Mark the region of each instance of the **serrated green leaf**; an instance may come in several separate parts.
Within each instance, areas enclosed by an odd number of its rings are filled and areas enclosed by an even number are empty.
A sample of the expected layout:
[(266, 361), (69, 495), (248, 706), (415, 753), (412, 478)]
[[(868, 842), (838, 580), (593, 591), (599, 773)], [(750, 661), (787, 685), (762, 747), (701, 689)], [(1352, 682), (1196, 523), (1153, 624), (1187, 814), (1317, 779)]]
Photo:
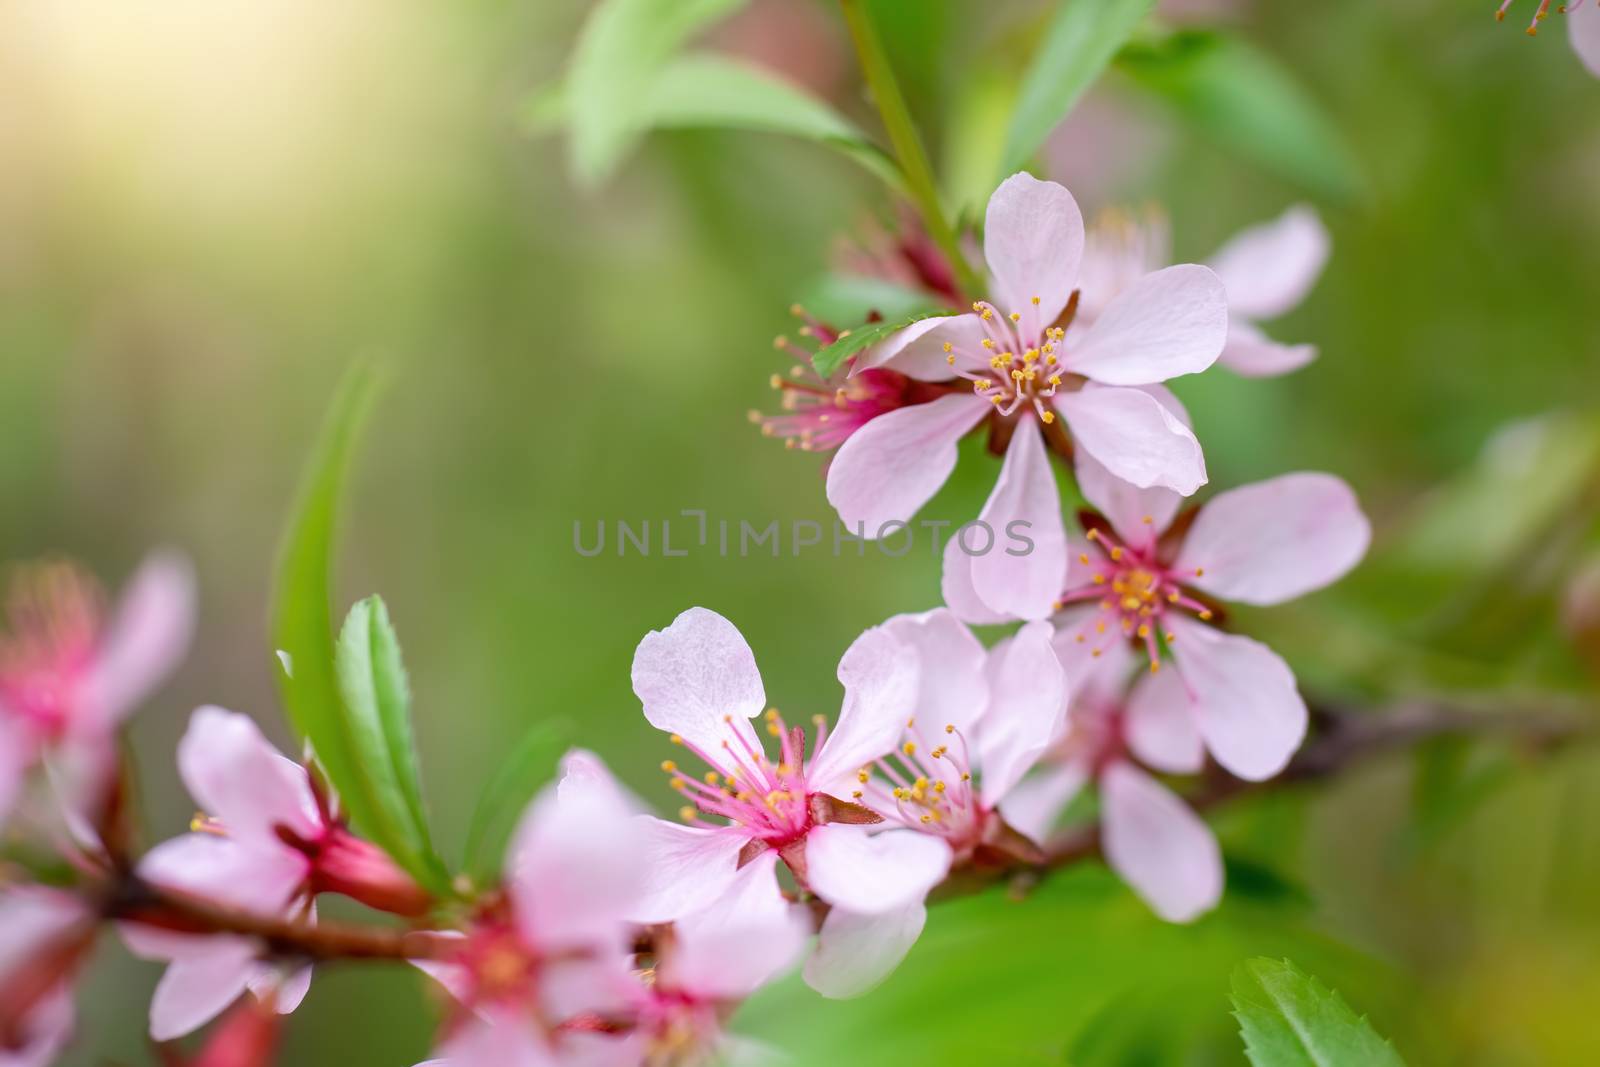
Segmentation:
[(366, 789), (377, 809), (379, 821), (374, 828), (374, 839), (411, 873), (437, 892), (448, 886), (449, 876), (432, 846), (422, 799), (417, 754), (410, 719), (410, 692), (398, 641), (382, 599), (373, 595), (351, 608), (339, 636), (336, 654), (336, 670), (346, 718), (347, 734), (358, 772), (366, 778)]
[(1240, 38), (1211, 31), (1176, 32), (1159, 41), (1129, 45), (1119, 56), (1119, 67), (1162, 100), (1195, 129), (1217, 143), (1300, 185), (1332, 197), (1351, 198), (1361, 192), (1362, 180), (1356, 164), (1341, 135), (1294, 76), (1277, 61)]
[(1013, 113), (1002, 157), (1000, 179), (1025, 166), (1049, 134), (1070, 112), (1084, 92), (1096, 81), (1152, 8), (1155, 0), (1071, 0), (1060, 5), (1024, 77), (1020, 98)]
[(483, 790), (470, 821), (463, 853), (463, 868), (479, 885), (492, 881), (498, 873), (506, 844), (520, 815), (530, 798), (552, 777), (558, 757), (568, 747), (569, 727), (564, 721), (545, 721), (534, 724), (507, 756)]
[(948, 316), (955, 313), (944, 309), (931, 309), (900, 318), (871, 323), (851, 330), (817, 352), (812, 360), (813, 366), (818, 374), (825, 378), (833, 373), (850, 357), (869, 346), (914, 323), (927, 318)]
[(580, 182), (594, 185), (605, 178), (639, 135), (649, 128), (654, 87), (660, 72), (689, 37), (740, 8), (745, 0), (601, 0), (590, 16), (575, 47), (566, 87), (573, 172)]
[(1242, 964), (1233, 972), (1231, 998), (1246, 1046), (1246, 1055), (1254, 1067), (1405, 1067), (1393, 1047), (1375, 1031), (1365, 1017), (1358, 1017), (1339, 996), (1287, 960), (1256, 958)]

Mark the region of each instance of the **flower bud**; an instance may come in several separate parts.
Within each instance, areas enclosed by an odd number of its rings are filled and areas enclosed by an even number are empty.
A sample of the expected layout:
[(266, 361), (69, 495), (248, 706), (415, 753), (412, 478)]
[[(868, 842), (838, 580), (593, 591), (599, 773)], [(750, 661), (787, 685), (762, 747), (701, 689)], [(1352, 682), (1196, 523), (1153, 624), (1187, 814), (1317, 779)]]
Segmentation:
[(432, 905), (432, 897), (378, 846), (356, 837), (340, 826), (333, 826), (319, 843), (312, 858), (311, 885), (314, 892), (333, 892), (347, 896), (375, 909), (403, 916), (418, 916), (426, 913)]

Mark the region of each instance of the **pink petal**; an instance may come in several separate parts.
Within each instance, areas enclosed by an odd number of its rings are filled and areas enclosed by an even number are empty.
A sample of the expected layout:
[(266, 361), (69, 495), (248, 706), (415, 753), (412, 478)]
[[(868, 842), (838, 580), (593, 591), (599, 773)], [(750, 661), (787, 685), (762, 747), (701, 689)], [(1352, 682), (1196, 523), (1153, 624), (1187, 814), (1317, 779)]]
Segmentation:
[(250, 940), (228, 938), (198, 939), (205, 947), (170, 963), (157, 986), (150, 1007), (150, 1036), (157, 1041), (173, 1040), (199, 1028), (217, 1016), (242, 994), (257, 968), (254, 945)]
[(980, 599), (992, 610), (1023, 619), (1041, 619), (1050, 614), (1062, 588), (1068, 565), (1060, 496), (1037, 422), (1026, 417), (1015, 427), (998, 482), (979, 516), (995, 533), (995, 544), (987, 554), (971, 557), (972, 585)]
[(1168, 623), (1175, 635), (1174, 656), (1187, 688), (1196, 723), (1210, 753), (1230, 773), (1248, 780), (1265, 780), (1283, 769), (1305, 736), (1309, 716), (1290, 669), (1278, 655), (1264, 645), (1247, 637), (1227, 634), (1183, 616), (1173, 616)]
[[(995, 611), (982, 601), (973, 585), (973, 564), (976, 558), (963, 547), (957, 534), (952, 534), (945, 544), (941, 577), (941, 593), (946, 604), (959, 619), (975, 625), (998, 624), (1013, 621), (1007, 614)], [(981, 529), (975, 527), (971, 534), (971, 545), (974, 550), (982, 548), (988, 539)], [(994, 546), (1001, 544), (1002, 531), (998, 531), (989, 551), (1004, 551)]]
[(988, 691), (985, 669), (987, 653), (983, 645), (949, 608), (941, 608), (919, 614), (897, 615), (881, 626), (917, 654), (920, 684), (914, 703), (916, 715), (932, 725), (951, 724), (967, 734), (987, 707)]
[(987, 416), (992, 405), (980, 396), (965, 392), (881, 414), (851, 435), (837, 451), (827, 471), (826, 498), (852, 532), (864, 527), (861, 537), (877, 538), (885, 524), (908, 521), (942, 486), (956, 465), (958, 440)]
[(1115, 761), (1102, 775), (1104, 849), (1110, 865), (1150, 906), (1161, 918), (1173, 922), (1189, 922), (1217, 905), (1222, 893), (1223, 871), (1219, 845), (1207, 825), (1174, 794), (1147, 775), (1123, 761)]
[(1268, 377), (1282, 375), (1298, 369), (1312, 362), (1318, 354), (1316, 346), (1309, 344), (1283, 344), (1274, 341), (1247, 320), (1236, 317), (1230, 323), (1228, 341), (1218, 362), (1243, 377)]
[(955, 354), (983, 354), (982, 343), (987, 334), (978, 315), (967, 313), (955, 316), (941, 316), (920, 320), (880, 341), (858, 357), (851, 370), (852, 375), (869, 368), (886, 367), (913, 378), (926, 381), (944, 381), (955, 377), (955, 370), (948, 361), (944, 345), (950, 343)]
[[(1039, 327), (1051, 325), (1065, 307), (1078, 280), (1085, 239), (1082, 215), (1071, 194), (1058, 183), (1039, 181), (1026, 173), (1018, 173), (1005, 180), (990, 197), (985, 219), (985, 258), (993, 279), (995, 297), (1003, 313), (1019, 312)], [(1036, 308), (1031, 302), (1036, 296), (1040, 302)]]
[(613, 947), (624, 941), (624, 923), (641, 896), (645, 874), (639, 862), (645, 836), (639, 819), (608, 782), (571, 775), (558, 788), (546, 788), (529, 806), (515, 835), (508, 857), (509, 888), (520, 930), (529, 944), (546, 949)]
[(266, 845), (282, 845), (276, 829), (281, 825), (306, 840), (316, 839), (323, 827), (306, 770), (280, 754), (249, 717), (212, 706), (197, 708), (177, 748), (178, 769), (192, 797), (208, 815), (220, 820), (229, 835)]
[(265, 916), (282, 915), (303, 887), (311, 865), (303, 853), (284, 844), (271, 845), (208, 833), (190, 833), (162, 842), (145, 854), (137, 867), (142, 878), (170, 889), (214, 899), (222, 903)]
[(107, 729), (132, 711), (180, 663), (188, 648), (193, 630), (195, 610), (195, 584), (192, 568), (183, 557), (168, 552), (152, 555), (133, 576), (101, 640), (86, 688), (85, 703), (93, 710), (92, 721)]
[(768, 850), (739, 871), (727, 892), (708, 908), (677, 920), (675, 945), (660, 967), (660, 980), (670, 990), (710, 999), (741, 1000), (797, 961), (812, 931), (804, 912), (784, 899), (775, 875), (777, 853)]
[(1079, 489), (1090, 504), (1104, 515), (1118, 535), (1131, 547), (1141, 549), (1150, 547), (1171, 522), (1182, 504), (1183, 498), (1172, 490), (1158, 487), (1141, 489), (1113, 475), (1085, 449), (1075, 449), (1074, 463)]
[(257, 965), (247, 984), (248, 989), (262, 1001), (271, 995), (274, 1010), (281, 1015), (292, 1014), (300, 1005), (309, 991), (313, 970), (311, 965), (297, 966), (269, 962)]
[(1059, 396), (1054, 400), (1080, 448), (1088, 451), (1113, 475), (1142, 488), (1161, 486), (1189, 496), (1207, 481), (1204, 460), (1198, 440), (1183, 422), (1152, 396), (1140, 389), (1098, 386), (1091, 382), (1078, 392)]
[(430, 1062), (452, 1067), (569, 1067), (566, 1063), (535, 1029), (531, 1016), (504, 1009), (469, 1017), (437, 1050), (437, 1058)]
[(1204, 765), (1204, 745), (1197, 728), (1183, 680), (1176, 671), (1166, 670), (1155, 674), (1146, 673), (1134, 686), (1128, 698), (1124, 728), (1129, 749), (1141, 762), (1156, 770), (1176, 774), (1198, 773)]
[(571, 749), (563, 756), (560, 766), (562, 775), (557, 788), (562, 803), (577, 803), (581, 801), (580, 795), (592, 791), (600, 796), (605, 804), (616, 810), (623, 810), (637, 815), (648, 812), (648, 806), (635, 794), (620, 783), (598, 755), (585, 749)]
[(1590, 74), (1600, 78), (1600, 7), (1593, 3), (1586, 3), (1581, 7), (1569, 12), (1566, 17), (1572, 47)]
[(1114, 300), (1079, 339), (1071, 342), (1063, 365), (1070, 371), (1108, 385), (1129, 386), (1153, 383), (1204, 370), (1216, 361), (1226, 340), (1228, 327), (1227, 298), (1221, 280), (1207, 267), (1185, 264), (1166, 268), (1143, 277)]
[(1223, 492), (1202, 507), (1184, 541), (1174, 565), (1189, 584), (1225, 599), (1260, 605), (1277, 604), (1326, 586), (1344, 575), (1363, 558), (1372, 532), (1352, 489), (1339, 478), (1323, 473), (1292, 473)]
[(650, 816), (638, 816), (638, 826), (643, 838), (637, 860), (647, 873), (644, 891), (628, 917), (639, 924), (668, 922), (708, 906), (729, 889), (737, 872), (739, 856), (751, 838), (736, 827), (706, 827), (681, 825)]
[(16, 1048), (0, 1048), (0, 1067), (47, 1067), (57, 1061), (72, 1035), (75, 1016), (73, 992), (70, 984), (63, 982), (57, 988), (41, 997), (23, 1019), (14, 1021), (15, 1036), (19, 1043)]
[(1048, 623), (1041, 621), (1027, 624), (991, 658), (989, 673), (991, 688), (989, 708), (979, 726), (976, 761), (981, 770), (981, 796), (984, 803), (992, 808), (1017, 784), (1061, 731), (1066, 715), (1067, 681), (1051, 642), (1053, 631)]
[(1329, 256), (1330, 238), (1315, 210), (1306, 205), (1293, 206), (1276, 220), (1242, 231), (1215, 254), (1211, 265), (1226, 287), (1229, 309), (1237, 316), (1252, 320), (1275, 318), (1298, 305), (1316, 282)]
[(1089, 768), (1079, 760), (1045, 768), (1039, 773), (1026, 777), (1005, 795), (999, 810), (1006, 823), (1036, 844), (1043, 844), (1067, 807), (1089, 779)]
[(51, 943), (67, 936), (74, 928), (92, 923), (95, 917), (90, 907), (72, 893), (36, 885), (10, 884), (0, 888), (0, 985), (4, 984), (18, 968), (27, 965), (35, 955), (45, 950)]
[(881, 983), (903, 960), (922, 932), (926, 919), (926, 908), (920, 900), (887, 912), (875, 914), (859, 914), (837, 907), (830, 910), (821, 928), (817, 949), (806, 962), (803, 973), (807, 985), (825, 997), (840, 999), (863, 995)]
[(1080, 707), (1099, 710), (1121, 703), (1136, 660), (1129, 641), (1114, 629), (1101, 634), (1096, 628), (1100, 613), (1097, 605), (1091, 603), (1069, 607), (1055, 618), (1056, 632), (1051, 641), (1067, 680), (1069, 697), (1069, 721)]
[(664, 630), (651, 632), (639, 643), (632, 665), (632, 687), (642, 703), (646, 719), (658, 729), (679, 735), (708, 755), (719, 752), (722, 741), (737, 736), (759, 748), (757, 737), (748, 720), (765, 709), (764, 687), (751, 649), (733, 623), (712, 611), (697, 606), (682, 613)]
[(815, 827), (807, 834), (805, 849), (806, 878), (811, 889), (828, 903), (864, 914), (881, 914), (922, 900), (928, 891), (946, 876), (952, 857), (950, 848), (941, 838), (911, 830), (891, 830), (872, 834), (861, 827), (832, 824)]
[(919, 679), (917, 652), (880, 626), (863, 632), (847, 650), (839, 663), (837, 675), (846, 692), (838, 720), (806, 770), (807, 787), (814, 792), (839, 793), (861, 768), (894, 749), (916, 707)]

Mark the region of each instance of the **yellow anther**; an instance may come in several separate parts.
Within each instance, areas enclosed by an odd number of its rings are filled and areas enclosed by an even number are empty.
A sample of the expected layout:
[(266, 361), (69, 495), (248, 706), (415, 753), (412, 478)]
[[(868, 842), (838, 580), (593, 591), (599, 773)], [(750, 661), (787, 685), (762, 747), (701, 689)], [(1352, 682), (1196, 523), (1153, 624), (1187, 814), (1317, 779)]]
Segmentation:
[(859, 783), (865, 784), (869, 781), (870, 775), (864, 768), (863, 770), (859, 771), (857, 777)]
[(1090, 563), (1090, 559), (1086, 553), (1079, 553), (1079, 562), (1086, 565)]
[(662, 771), (668, 773), (673, 773), (677, 771), (677, 766), (673, 760), (663, 760), (660, 765)]
[(1062, 378), (1058, 375), (1051, 375), (1048, 380), (1049, 384), (1054, 387), (1059, 387), (1062, 383)]
[(1054, 412), (1046, 410), (1041, 415), (1041, 419), (1044, 424), (1049, 425), (1055, 421), (1055, 416)]
[(1213, 612), (1208, 609), (1200, 611), (1199, 618), (1203, 621), (1210, 621), (1213, 617)]
[(1095, 541), (1099, 539), (1099, 534), (1098, 529), (1092, 528), (1087, 531), (1086, 536), (1088, 540)]
[(1021, 316), (1019, 312), (1012, 312), (1009, 316), (1010, 320), (1014, 323), (1019, 323)]
[(945, 353), (950, 353), (953, 349), (953, 344), (950, 342), (944, 342), (942, 348)]
[(771, 736), (778, 737), (782, 735), (783, 731), (777, 723), (767, 723), (766, 730)]
[(947, 364), (953, 366), (956, 360), (953, 354), (946, 357)]
[(679, 808), (679, 816), (683, 821), (690, 822), (696, 821), (698, 817), (697, 809), (690, 805), (685, 805)]
[(908, 741), (902, 745), (902, 751), (908, 756), (914, 755), (917, 749), (916, 742)]
[(685, 740), (679, 735), (674, 733), (669, 736), (670, 743), (677, 745), (683, 745)]
[(1093, 575), (1092, 580), (1094, 584), (1105, 584), (1107, 578), (1102, 574), (1098, 574)]
[(995, 344), (993, 340), (988, 338), (982, 340), (981, 345), (987, 350), (992, 350), (995, 348)]
[(1151, 674), (1155, 674), (1159, 673), (1160, 667), (1160, 662), (1152, 659), (1150, 666), (1150, 670)]
[(972, 777), (970, 773), (963, 773), (960, 779), (964, 782), (970, 782)]
[(669, 781), (669, 786), (674, 789), (681, 791), (686, 788), (685, 780), (680, 778), (674, 778)]
[(1041, 302), (1041, 298), (1038, 296), (1032, 296), (1031, 299), (1031, 304), (1034, 306), (1039, 306)]
[(769, 387), (775, 390), (781, 390), (783, 385), (783, 381), (780, 375), (774, 374), (769, 377)]
[(718, 774), (713, 771), (709, 771), (704, 774), (703, 779), (707, 785), (716, 785), (718, 781)]
[(934, 791), (941, 794), (945, 792), (947, 787), (944, 781), (941, 780), (934, 783)]
[(1119, 546), (1111, 548), (1110, 556), (1111, 560), (1115, 562), (1121, 560), (1123, 555), (1123, 549)]
[(1153, 516), (1146, 515), (1142, 517), (1141, 522), (1146, 525), (1153, 525)]
[(953, 734), (955, 730), (955, 726), (952, 724), (947, 724), (945, 727), (945, 732), (948, 734)]
[(1150, 634), (1150, 627), (1147, 625), (1140, 625), (1137, 632), (1137, 636), (1142, 639), (1148, 638)]
[(1203, 568), (1197, 567), (1195, 571), (1195, 577), (1203, 577), (1205, 572)]
[(1024, 376), (1023, 371), (1014, 369), (1009, 373), (1013, 381), (1020, 382), (1023, 380)]
[(854, 790), (851, 795), (853, 800), (860, 800), (863, 796), (863, 792), (860, 790)]

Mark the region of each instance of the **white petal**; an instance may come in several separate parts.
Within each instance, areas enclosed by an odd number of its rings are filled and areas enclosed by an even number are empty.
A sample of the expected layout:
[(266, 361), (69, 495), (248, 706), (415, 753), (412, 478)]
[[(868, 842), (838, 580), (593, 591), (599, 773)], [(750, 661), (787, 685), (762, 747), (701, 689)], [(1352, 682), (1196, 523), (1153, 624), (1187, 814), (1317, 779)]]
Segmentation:
[(1183, 680), (1176, 671), (1167, 670), (1156, 674), (1146, 673), (1134, 686), (1128, 698), (1124, 728), (1129, 749), (1141, 762), (1156, 770), (1177, 774), (1197, 773), (1204, 766), (1204, 745), (1197, 728)]
[(815, 827), (807, 835), (805, 847), (806, 878), (812, 891), (830, 904), (865, 914), (878, 914), (921, 901), (929, 890), (943, 880), (952, 859), (951, 850), (943, 839), (911, 830), (894, 830), (872, 833), (861, 827), (835, 824)]
[(903, 960), (923, 930), (926, 919), (926, 908), (920, 900), (888, 912), (873, 914), (860, 914), (836, 907), (831, 909), (822, 926), (817, 949), (807, 961), (803, 972), (806, 983), (823, 996), (838, 999), (860, 996), (879, 985)]
[(1128, 386), (1155, 383), (1206, 369), (1217, 359), (1226, 340), (1228, 328), (1228, 301), (1221, 281), (1210, 269), (1190, 263), (1155, 271), (1118, 296), (1078, 340), (1072, 341), (1062, 364), (1069, 370), (1107, 385)]
[(1043, 768), (1039, 773), (1026, 777), (1005, 795), (999, 810), (1006, 823), (1036, 844), (1043, 844), (1067, 807), (1082, 789), (1089, 777), (1089, 768), (1079, 760)]
[(664, 630), (651, 632), (639, 643), (632, 665), (632, 687), (642, 703), (646, 719), (656, 728), (678, 735), (707, 755), (717, 757), (723, 740), (741, 737), (752, 746), (759, 747), (758, 739), (748, 720), (765, 709), (765, 693), (752, 651), (736, 627), (723, 616), (697, 606), (682, 613)]
[(1229, 309), (1247, 319), (1272, 319), (1299, 305), (1316, 281), (1329, 257), (1330, 239), (1315, 210), (1300, 204), (1288, 210), (1276, 220), (1240, 232), (1213, 257), (1212, 266), (1226, 286)]
[(867, 539), (878, 538), (887, 524), (908, 521), (943, 485), (956, 465), (958, 440), (987, 416), (993, 405), (979, 396), (965, 392), (898, 409), (872, 419), (844, 441), (828, 468), (826, 496), (845, 525)]
[[(985, 258), (994, 281), (994, 295), (1002, 312), (1033, 316), (1032, 322), (1042, 327), (1052, 324), (1065, 307), (1077, 283), (1083, 253), (1085, 236), (1081, 212), (1071, 194), (1057, 183), (1040, 181), (1023, 172), (1006, 179), (991, 197), (987, 207), (985, 227)], [(1032, 303), (1033, 297), (1040, 298), (1036, 308)]]
[(947, 607), (918, 614), (897, 615), (884, 623), (883, 628), (916, 652), (919, 668), (919, 686), (914, 705), (916, 715), (936, 728), (945, 724), (953, 725), (968, 735), (988, 704), (988, 684), (985, 676), (986, 650), (969, 628)]
[[(982, 321), (974, 313), (923, 319), (873, 345), (857, 359), (851, 373), (880, 366), (923, 381), (944, 381), (955, 377), (955, 369), (948, 361), (947, 355), (968, 356), (968, 360), (987, 354), (981, 345), (987, 336)], [(947, 353), (944, 347), (947, 343), (952, 346), (951, 353)]]
[[(1014, 620), (1010, 616), (991, 608), (979, 597), (973, 584), (973, 566), (976, 556), (963, 547), (959, 532), (950, 537), (944, 547), (941, 577), (941, 594), (946, 604), (959, 619), (975, 625), (999, 624)], [(998, 534), (991, 539), (981, 528), (974, 526), (969, 534), (972, 553), (988, 546), (988, 551), (1003, 551), (1003, 542)]]
[(1058, 490), (1037, 422), (1026, 417), (1016, 426), (997, 484), (979, 516), (994, 531), (996, 544), (987, 554), (971, 557), (971, 581), (978, 596), (992, 611), (1023, 619), (1041, 619), (1049, 615), (1062, 589), (1067, 570), (1066, 539)]
[(170, 963), (157, 986), (150, 1007), (150, 1035), (156, 1042), (173, 1040), (199, 1028), (222, 1012), (242, 993), (256, 970), (255, 949), (251, 942), (241, 939), (215, 939), (207, 942), (209, 951), (199, 952)]
[(1305, 736), (1309, 715), (1287, 664), (1265, 645), (1244, 636), (1226, 634), (1183, 616), (1173, 616), (1168, 623), (1177, 637), (1173, 649), (1176, 665), (1182, 675), (1200, 732), (1212, 756), (1230, 773), (1250, 781), (1271, 778), (1285, 766)]
[(1362, 559), (1370, 542), (1371, 528), (1350, 486), (1335, 476), (1319, 473), (1293, 473), (1226, 491), (1204, 504), (1186, 536), (1174, 566), (1184, 574), (1187, 583), (1225, 599), (1260, 605), (1277, 604), (1323, 587), (1343, 576)]
[(834, 793), (853, 780), (859, 769), (893, 750), (915, 708), (920, 675), (916, 650), (904, 643), (882, 626), (862, 632), (842, 657), (836, 675), (845, 689), (845, 698), (836, 724), (806, 770), (807, 788), (814, 792)]
[(1079, 447), (1091, 453), (1111, 474), (1141, 488), (1164, 487), (1188, 496), (1206, 482), (1204, 458), (1193, 432), (1160, 402), (1141, 389), (1101, 386), (1090, 383), (1078, 392), (1059, 396), (1054, 400)]
[(1102, 777), (1104, 847), (1109, 864), (1130, 884), (1161, 918), (1174, 922), (1189, 922), (1217, 905), (1222, 893), (1223, 873), (1220, 849), (1210, 829), (1184, 802), (1149, 776), (1120, 760), (1110, 765)]
[(1086, 500), (1106, 517), (1115, 531), (1129, 547), (1142, 550), (1151, 547), (1174, 518), (1184, 498), (1172, 490), (1159, 487), (1141, 489), (1114, 475), (1085, 449), (1075, 449), (1074, 464), (1079, 488)]
[(1041, 621), (1025, 625), (997, 654), (990, 667), (991, 694), (989, 710), (980, 724), (977, 742), (977, 762), (982, 771), (980, 786), (984, 803), (993, 807), (1017, 784), (1061, 731), (1066, 713), (1067, 682), (1051, 641), (1053, 631), (1049, 624)]
[(803, 909), (789, 903), (783, 896), (775, 876), (777, 853), (768, 850), (740, 869), (727, 892), (708, 908), (677, 920), (674, 947), (661, 965), (660, 980), (671, 990), (711, 999), (742, 1000), (798, 960), (812, 929)]
[(751, 838), (738, 827), (685, 826), (648, 816), (638, 816), (638, 828), (643, 838), (638, 860), (646, 873), (646, 885), (629, 918), (640, 924), (668, 922), (708, 906), (726, 891), (736, 875), (739, 856)]

